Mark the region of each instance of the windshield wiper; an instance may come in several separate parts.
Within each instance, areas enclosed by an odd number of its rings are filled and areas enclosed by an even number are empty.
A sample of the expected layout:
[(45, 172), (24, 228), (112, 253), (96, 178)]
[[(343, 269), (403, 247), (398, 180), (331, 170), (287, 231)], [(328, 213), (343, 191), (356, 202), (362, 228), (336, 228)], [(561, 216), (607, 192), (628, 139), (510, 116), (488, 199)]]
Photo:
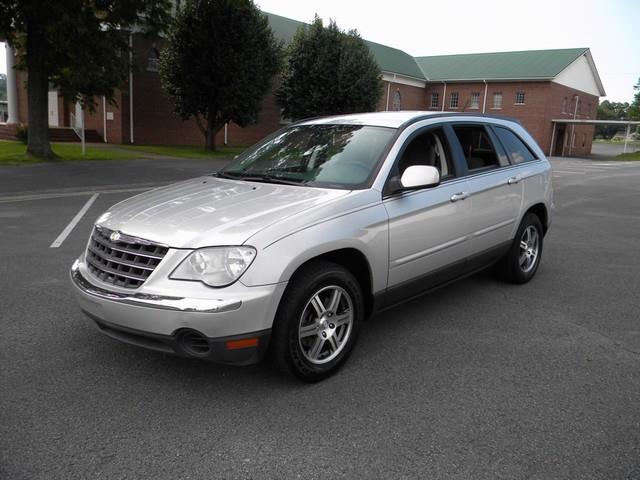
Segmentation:
[(240, 180), (247, 181), (252, 181), (265, 183), (269, 183), (290, 185), (299, 186), (307, 183), (307, 180), (296, 181), (270, 175), (256, 174), (244, 174), (228, 172), (217, 172), (216, 175), (221, 178)]

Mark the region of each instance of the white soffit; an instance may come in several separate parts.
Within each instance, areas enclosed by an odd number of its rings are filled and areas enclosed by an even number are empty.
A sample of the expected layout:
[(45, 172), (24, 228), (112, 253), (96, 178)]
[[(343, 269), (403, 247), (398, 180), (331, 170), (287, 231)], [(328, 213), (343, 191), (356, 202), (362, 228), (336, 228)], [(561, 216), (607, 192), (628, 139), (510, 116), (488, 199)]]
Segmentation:
[(426, 81), (417, 79), (399, 74), (392, 73), (388, 72), (383, 72), (382, 79), (384, 81), (400, 84), (423, 88), (426, 86)]
[(596, 96), (604, 96), (605, 94), (594, 67), (591, 66), (586, 54), (579, 57), (556, 76), (552, 81), (587, 93)]

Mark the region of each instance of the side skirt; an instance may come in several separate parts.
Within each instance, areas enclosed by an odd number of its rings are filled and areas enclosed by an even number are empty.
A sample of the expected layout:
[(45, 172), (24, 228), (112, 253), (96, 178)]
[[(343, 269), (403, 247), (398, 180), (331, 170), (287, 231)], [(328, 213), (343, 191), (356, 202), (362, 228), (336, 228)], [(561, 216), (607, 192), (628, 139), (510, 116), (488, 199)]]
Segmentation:
[(491, 266), (501, 259), (509, 250), (512, 244), (512, 239), (498, 246), (468, 258), (396, 286), (374, 295), (374, 305), (373, 314), (379, 313), (432, 292), (459, 280), (470, 276)]

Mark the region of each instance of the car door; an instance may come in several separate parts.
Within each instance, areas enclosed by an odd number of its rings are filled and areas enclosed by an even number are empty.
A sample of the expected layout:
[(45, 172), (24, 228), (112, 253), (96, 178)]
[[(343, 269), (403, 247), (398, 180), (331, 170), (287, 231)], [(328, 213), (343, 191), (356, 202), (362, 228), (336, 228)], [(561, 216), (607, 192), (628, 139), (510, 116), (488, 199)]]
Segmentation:
[(474, 269), (502, 254), (508, 247), (515, 230), (521, 209), (523, 190), (517, 172), (512, 169), (505, 153), (491, 130), (484, 123), (465, 123), (452, 125), (457, 140), (456, 151), (462, 155), (464, 165), (467, 169), (466, 174), (468, 198), (470, 207), (468, 252), (469, 258), (467, 269)]
[(418, 290), (423, 290), (461, 274), (468, 247), (466, 226), (470, 216), (470, 203), (463, 200), (463, 193), (467, 190), (466, 180), (458, 178), (446, 131), (441, 125), (417, 130), (408, 137), (399, 153), (389, 176), (390, 180), (400, 178), (404, 169), (412, 165), (432, 165), (438, 167), (441, 173), (441, 183), (435, 187), (399, 193), (388, 192), (382, 200), (389, 217), (389, 260), (388, 289), (409, 285), (415, 280), (421, 280), (413, 285)]

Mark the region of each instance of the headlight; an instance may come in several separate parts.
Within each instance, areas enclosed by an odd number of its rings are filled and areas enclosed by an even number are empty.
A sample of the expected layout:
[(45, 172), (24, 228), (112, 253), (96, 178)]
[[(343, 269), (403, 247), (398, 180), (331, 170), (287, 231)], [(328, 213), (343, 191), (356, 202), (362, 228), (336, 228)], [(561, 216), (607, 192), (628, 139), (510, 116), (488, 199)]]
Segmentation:
[(222, 287), (230, 285), (240, 278), (253, 261), (256, 255), (255, 248), (248, 246), (233, 246), (229, 247), (212, 247), (199, 249), (193, 252), (179, 264), (169, 277), (173, 279), (200, 281), (212, 287)]

